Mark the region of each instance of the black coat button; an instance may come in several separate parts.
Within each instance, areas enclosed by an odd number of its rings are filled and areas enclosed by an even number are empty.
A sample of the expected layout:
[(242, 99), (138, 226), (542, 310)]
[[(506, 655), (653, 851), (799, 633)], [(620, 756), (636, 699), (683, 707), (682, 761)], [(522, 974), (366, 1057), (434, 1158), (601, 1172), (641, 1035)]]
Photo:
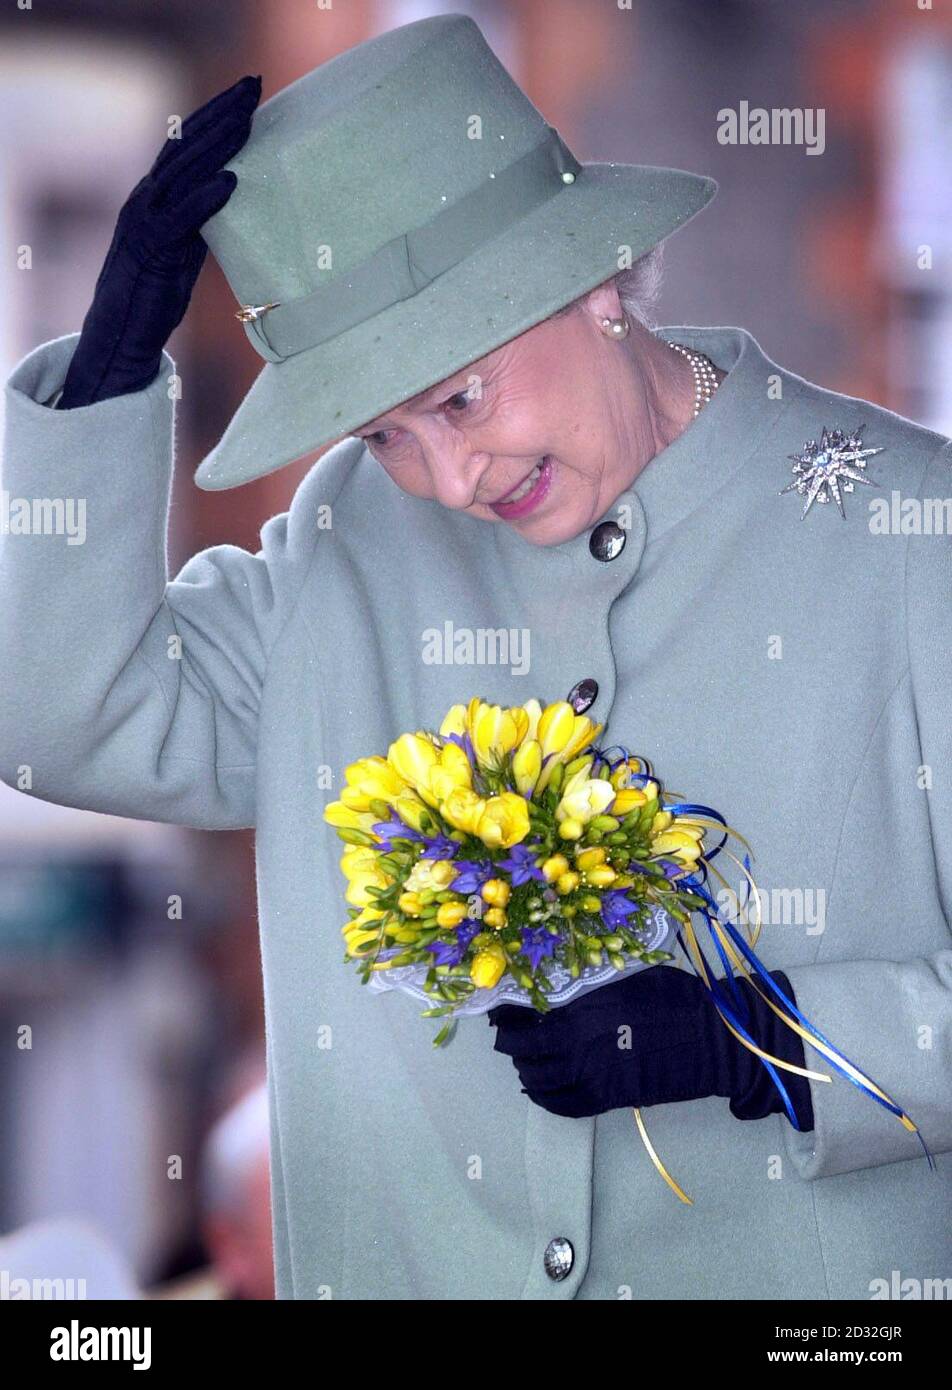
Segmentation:
[(607, 562), (617, 557), (624, 547), (627, 539), (625, 529), (613, 521), (605, 521), (596, 526), (590, 536), (589, 547), (592, 554), (598, 560)]
[(592, 678), (585, 678), (577, 683), (571, 690), (566, 698), (568, 703), (572, 706), (576, 714), (582, 714), (591, 706), (598, 694), (598, 683)]
[(570, 1241), (564, 1237), (556, 1237), (549, 1241), (545, 1249), (543, 1259), (545, 1271), (549, 1278), (555, 1281), (560, 1281), (568, 1276), (572, 1269), (574, 1262), (574, 1250)]

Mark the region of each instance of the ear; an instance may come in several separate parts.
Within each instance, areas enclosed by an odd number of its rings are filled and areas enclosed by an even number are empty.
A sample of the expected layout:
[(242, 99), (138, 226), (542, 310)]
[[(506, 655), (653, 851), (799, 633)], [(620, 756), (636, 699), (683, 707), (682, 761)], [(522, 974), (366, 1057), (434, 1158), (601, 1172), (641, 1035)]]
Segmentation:
[(621, 302), (613, 278), (593, 288), (582, 300), (580, 307), (591, 319), (595, 327), (600, 329), (603, 319), (619, 319), (623, 313)]

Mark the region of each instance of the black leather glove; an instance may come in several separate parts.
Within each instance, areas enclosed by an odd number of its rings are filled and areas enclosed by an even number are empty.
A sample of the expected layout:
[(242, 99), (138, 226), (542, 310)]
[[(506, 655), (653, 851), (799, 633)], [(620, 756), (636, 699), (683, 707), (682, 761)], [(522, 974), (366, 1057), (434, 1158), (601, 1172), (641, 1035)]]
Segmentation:
[[(512, 1057), (526, 1093), (533, 1102), (556, 1114), (571, 1117), (593, 1116), (620, 1107), (641, 1107), (718, 1095), (730, 1099), (730, 1112), (739, 1119), (755, 1119), (786, 1111), (764, 1063), (733, 1037), (716, 1011), (698, 977), (686, 970), (658, 965), (623, 978), (543, 1014), (532, 1008), (501, 1004), (487, 1015), (497, 1032), (494, 1049)], [(802, 1040), (782, 1022), (742, 978), (737, 983), (750, 1008), (750, 1020), (740, 1019), (746, 1031), (764, 1051), (796, 1065), (805, 1066)], [(809, 1080), (778, 1068), (777, 1073), (790, 1096), (801, 1131), (814, 1129)], [(788, 978), (777, 970), (771, 976), (796, 1004)], [(630, 1047), (619, 1046), (619, 1028), (631, 1026)]]
[(197, 229), (225, 205), (237, 182), (236, 174), (221, 168), (247, 141), (252, 116), (261, 94), (261, 77), (247, 76), (191, 114), (182, 125), (181, 138), (167, 140), (148, 174), (138, 183), (123, 206), (67, 374), (57, 409), (73, 408), (142, 389), (154, 380), (161, 366), (161, 353), (170, 335), (183, 318), (208, 249)]

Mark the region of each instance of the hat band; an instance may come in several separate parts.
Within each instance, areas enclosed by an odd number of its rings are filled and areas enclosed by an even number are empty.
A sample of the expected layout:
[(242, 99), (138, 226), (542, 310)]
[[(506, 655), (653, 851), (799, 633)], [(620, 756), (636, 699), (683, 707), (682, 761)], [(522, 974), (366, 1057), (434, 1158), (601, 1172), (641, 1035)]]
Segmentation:
[(359, 265), (297, 299), (264, 308), (254, 317), (242, 321), (254, 349), (267, 361), (278, 362), (323, 343), (412, 296), (491, 241), (509, 226), (573, 183), (583, 168), (554, 128), (546, 124), (543, 141), (505, 168), (500, 170), (424, 224), (392, 239)]

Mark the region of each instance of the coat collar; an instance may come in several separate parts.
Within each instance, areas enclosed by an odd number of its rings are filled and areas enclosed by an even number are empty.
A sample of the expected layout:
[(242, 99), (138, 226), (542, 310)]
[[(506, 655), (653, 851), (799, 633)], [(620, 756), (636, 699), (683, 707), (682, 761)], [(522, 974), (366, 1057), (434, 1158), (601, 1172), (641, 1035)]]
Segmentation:
[[(553, 546), (532, 546), (512, 526), (486, 522), (403, 492), (365, 451), (363, 479), (370, 490), (365, 504), (379, 506), (379, 488), (384, 488), (389, 494), (404, 542), (429, 553), (436, 549), (510, 575), (520, 575), (527, 584), (542, 582), (596, 600), (619, 593), (638, 570), (646, 545), (661, 539), (669, 530), (728, 486), (767, 438), (785, 410), (807, 384), (769, 359), (749, 332), (739, 327), (678, 326), (655, 328), (655, 335), (704, 351), (727, 374), (712, 399), (679, 437), (654, 457), (595, 522), (571, 539)], [(615, 522), (625, 530), (625, 548), (608, 564), (595, 558), (592, 548), (593, 533), (606, 522)]]
[[(454, 520), (468, 527), (484, 525), (492, 554), (488, 561), (504, 572), (522, 574), (527, 583), (544, 583), (552, 591), (582, 596), (593, 605), (616, 597), (638, 572), (645, 549), (734, 480), (807, 383), (771, 362), (748, 331), (735, 327), (674, 326), (654, 329), (656, 335), (701, 350), (728, 373), (712, 399), (677, 439), (650, 460), (630, 486), (623, 491), (597, 521), (576, 536), (555, 546), (533, 546), (508, 525), (488, 525), (458, 513)], [(594, 533), (607, 522), (614, 522), (625, 530), (625, 547), (608, 563), (595, 558), (592, 547)]]
[(594, 527), (613, 518), (625, 525), (630, 512), (633, 531), (638, 532), (633, 517), (642, 512), (649, 542), (653, 542), (724, 487), (739, 472), (804, 383), (771, 362), (750, 333), (738, 327), (697, 327), (684, 325), (654, 329), (655, 335), (703, 352), (727, 374), (713, 397), (681, 435), (648, 462), (629, 487), (620, 494), (595, 525), (553, 549), (573, 554), (577, 551), (591, 558), (589, 543)]

